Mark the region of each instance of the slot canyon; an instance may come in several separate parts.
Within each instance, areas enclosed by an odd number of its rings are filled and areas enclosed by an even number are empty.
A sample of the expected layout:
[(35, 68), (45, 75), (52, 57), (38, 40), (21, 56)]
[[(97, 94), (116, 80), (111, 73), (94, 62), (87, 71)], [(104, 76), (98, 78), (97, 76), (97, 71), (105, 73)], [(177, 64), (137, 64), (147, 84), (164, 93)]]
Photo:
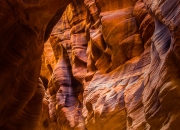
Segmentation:
[(0, 130), (180, 130), (180, 0), (0, 0), (0, 104)]

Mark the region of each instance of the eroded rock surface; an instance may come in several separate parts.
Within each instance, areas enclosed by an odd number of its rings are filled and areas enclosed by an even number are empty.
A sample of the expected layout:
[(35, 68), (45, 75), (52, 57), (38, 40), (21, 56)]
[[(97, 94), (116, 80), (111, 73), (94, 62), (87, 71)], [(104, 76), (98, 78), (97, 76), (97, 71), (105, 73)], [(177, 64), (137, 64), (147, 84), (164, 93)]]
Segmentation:
[[(8, 129), (19, 129), (70, 130), (72, 129), (79, 130), (179, 130), (180, 116), (180, 78), (178, 66), (180, 62), (179, 55), (179, 13), (180, 5), (178, 0), (166, 0), (162, 1), (154, 0), (95, 0), (49, 1), (16, 1), (14, 2), (10, 1), (2, 1), (0, 6), (1, 16), (0, 23), (4, 26), (0, 29), (1, 51), (1, 59), (0, 69), (2, 70), (0, 92), (0, 102), (2, 102), (0, 109), (0, 128), (5, 130)], [(43, 44), (46, 41), (42, 58), (41, 76), (39, 77)], [(3, 98), (9, 95), (5, 101)]]
[(43, 45), (50, 33), (53, 27), (61, 16), (66, 6), (71, 2), (68, 0), (64, 1), (54, 0), (13, 0), (0, 0), (0, 22), (1, 26), (0, 31), (0, 90), (0, 130), (30, 130), (38, 128), (38, 124), (42, 110), (42, 101), (44, 94), (44, 88), (41, 81), (39, 77), (41, 66), (41, 57), (43, 50)]

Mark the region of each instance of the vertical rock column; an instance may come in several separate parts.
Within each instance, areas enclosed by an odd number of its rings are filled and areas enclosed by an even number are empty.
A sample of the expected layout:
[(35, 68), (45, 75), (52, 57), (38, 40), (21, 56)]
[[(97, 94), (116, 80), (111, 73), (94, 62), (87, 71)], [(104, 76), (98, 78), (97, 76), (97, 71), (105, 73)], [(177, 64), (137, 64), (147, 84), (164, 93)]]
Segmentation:
[(51, 80), (49, 84), (50, 100), (50, 114), (52, 121), (57, 122), (57, 128), (70, 129), (85, 129), (84, 120), (81, 113), (82, 105), (82, 94), (79, 93), (83, 91), (83, 83), (86, 72), (86, 64), (87, 60), (86, 51), (87, 44), (85, 32), (86, 9), (82, 0), (78, 0), (72, 2), (66, 9), (62, 17), (58, 23), (53, 30), (50, 38), (50, 42), (52, 46), (55, 56), (57, 63), (55, 68), (53, 72)]
[(148, 75), (145, 81), (145, 89), (143, 93), (143, 98), (144, 110), (146, 117), (147, 123), (149, 123), (152, 129), (175, 130), (179, 130), (180, 114), (180, 79), (180, 70), (179, 66), (180, 60), (179, 53), (180, 55), (180, 38), (179, 40), (180, 34), (180, 19), (179, 17), (180, 13), (179, 8), (180, 10), (180, 4), (179, 0), (173, 0), (175, 1), (167, 0), (162, 1), (154, 0), (155, 1), (144, 0), (147, 9), (153, 18), (155, 22), (155, 30), (152, 38), (151, 55), (151, 65), (149, 69)]

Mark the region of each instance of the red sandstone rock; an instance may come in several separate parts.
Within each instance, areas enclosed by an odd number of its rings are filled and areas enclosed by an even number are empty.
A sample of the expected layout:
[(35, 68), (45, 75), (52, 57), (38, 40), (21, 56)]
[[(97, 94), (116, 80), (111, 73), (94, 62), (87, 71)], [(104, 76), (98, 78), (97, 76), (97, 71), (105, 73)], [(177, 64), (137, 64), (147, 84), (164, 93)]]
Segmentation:
[(0, 22), (1, 26), (0, 31), (0, 71), (1, 69), (0, 80), (0, 129), (5, 130), (30, 130), (38, 128), (38, 122), (42, 112), (42, 102), (44, 91), (42, 83), (38, 82), (40, 72), (41, 62), (41, 57), (43, 50), (43, 45), (50, 33), (54, 25), (58, 21), (62, 14), (65, 8), (70, 1), (46, 0), (47, 1), (39, 0), (0, 0)]
[[(0, 114), (0, 129), (32, 129), (56, 129), (69, 130), (73, 129), (84, 130), (172, 130), (179, 130), (180, 116), (180, 102), (179, 63), (179, 0), (172, 1), (168, 0), (161, 1), (155, 0), (151, 1), (147, 0), (117, 0), (85, 0), (61, 1), (16, 1), (9, 1), (1, 1), (0, 8), (1, 13), (0, 25), (4, 25), (0, 30), (0, 46), (1, 50), (0, 61), (1, 76), (0, 89)], [(44, 46), (43, 60), (41, 70), (41, 77), (42, 81), (38, 79), (40, 71), (41, 58), (43, 43), (48, 39)], [(50, 80), (45, 93), (43, 86), (46, 86), (47, 82), (46, 78)]]

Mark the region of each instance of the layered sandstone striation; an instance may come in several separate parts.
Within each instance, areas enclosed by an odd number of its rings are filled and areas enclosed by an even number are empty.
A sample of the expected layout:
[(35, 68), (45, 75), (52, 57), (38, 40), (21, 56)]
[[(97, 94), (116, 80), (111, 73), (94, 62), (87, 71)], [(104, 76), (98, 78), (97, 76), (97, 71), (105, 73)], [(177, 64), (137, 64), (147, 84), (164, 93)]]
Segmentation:
[(0, 103), (0, 129), (5, 130), (60, 130), (140, 130), (179, 130), (180, 116), (180, 78), (178, 66), (180, 62), (179, 55), (179, 28), (180, 24), (179, 15), (180, 4), (178, 0), (163, 0), (165, 1), (151, 0), (85, 0), (59, 1), (55, 0), (49, 1), (12, 1), (9, 0), (5, 1), (1, 1), (0, 7), (0, 24), (3, 25), (0, 29), (0, 39), (1, 53), (0, 58), (1, 62)]

